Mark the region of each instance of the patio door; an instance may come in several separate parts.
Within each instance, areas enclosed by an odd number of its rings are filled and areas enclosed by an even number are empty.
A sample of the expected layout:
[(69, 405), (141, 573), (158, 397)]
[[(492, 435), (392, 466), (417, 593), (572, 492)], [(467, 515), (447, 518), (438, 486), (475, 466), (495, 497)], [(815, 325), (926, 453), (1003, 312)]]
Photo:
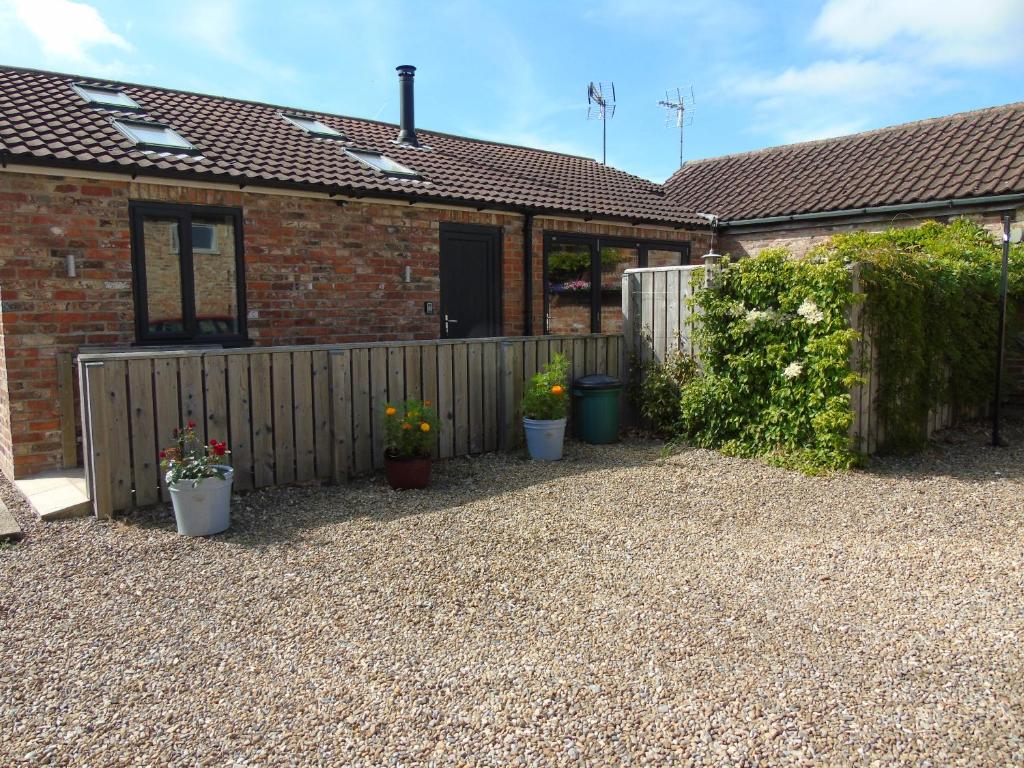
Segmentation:
[(441, 338), (473, 338), (498, 336), (501, 332), (501, 228), (495, 227), (442, 224), (440, 236), (440, 304)]

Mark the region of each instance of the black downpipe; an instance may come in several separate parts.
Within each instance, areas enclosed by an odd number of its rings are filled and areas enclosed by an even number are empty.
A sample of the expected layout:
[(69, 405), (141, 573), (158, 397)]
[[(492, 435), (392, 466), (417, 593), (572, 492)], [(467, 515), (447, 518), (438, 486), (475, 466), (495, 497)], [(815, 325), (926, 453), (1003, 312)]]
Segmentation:
[(533, 336), (533, 309), (532, 305), (533, 289), (533, 213), (525, 212), (524, 217), (523, 237), (524, 241), (524, 298), (525, 304), (524, 335)]
[(396, 141), (412, 146), (419, 146), (415, 128), (414, 105), (414, 78), (416, 67), (411, 65), (401, 65), (396, 68), (399, 74), (400, 86), (400, 131)]

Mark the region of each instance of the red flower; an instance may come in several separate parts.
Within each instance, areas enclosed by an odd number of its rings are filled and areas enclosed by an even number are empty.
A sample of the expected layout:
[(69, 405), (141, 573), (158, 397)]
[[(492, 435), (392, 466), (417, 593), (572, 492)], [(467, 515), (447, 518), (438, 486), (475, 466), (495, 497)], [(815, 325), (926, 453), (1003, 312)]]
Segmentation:
[(161, 459), (165, 459), (167, 454), (166, 455), (166, 450), (160, 450), (159, 454), (159, 458)]
[(218, 443), (215, 441), (211, 441), (213, 445), (213, 451), (216, 456), (221, 456), (225, 455), (227, 447), (226, 443), (222, 442)]
[(209, 445), (211, 446), (215, 446), (217, 445), (217, 441), (215, 439), (211, 439)]
[(196, 425), (196, 424), (193, 420), (189, 420), (187, 423), (187, 427), (190, 429), (194, 429)]

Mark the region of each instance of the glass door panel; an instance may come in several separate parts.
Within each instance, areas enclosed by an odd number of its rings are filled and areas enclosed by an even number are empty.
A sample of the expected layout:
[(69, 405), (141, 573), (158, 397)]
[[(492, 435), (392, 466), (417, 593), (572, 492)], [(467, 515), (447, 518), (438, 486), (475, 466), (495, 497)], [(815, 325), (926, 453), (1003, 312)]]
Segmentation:
[(622, 331), (623, 324), (622, 307), (622, 273), (627, 269), (639, 267), (639, 253), (636, 247), (614, 246), (602, 246), (600, 251), (601, 255), (601, 278), (599, 286), (600, 328), (601, 333), (618, 333)]
[(548, 309), (547, 318), (547, 334), (585, 334), (591, 332), (591, 301), (592, 291), (591, 268), (593, 248), (589, 243), (551, 242), (548, 250), (546, 284)]

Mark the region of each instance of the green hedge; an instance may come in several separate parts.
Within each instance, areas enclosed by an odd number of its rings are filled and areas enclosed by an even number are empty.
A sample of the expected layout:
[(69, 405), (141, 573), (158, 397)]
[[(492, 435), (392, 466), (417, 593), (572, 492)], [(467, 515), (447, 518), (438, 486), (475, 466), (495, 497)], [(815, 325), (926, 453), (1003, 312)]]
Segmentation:
[[(748, 259), (725, 265), (714, 288), (698, 290), (693, 300), (702, 317), (694, 332), (703, 372), (681, 388), (679, 436), (700, 446), (717, 448), (734, 455), (763, 457), (772, 462), (813, 472), (850, 467), (860, 459), (851, 449), (848, 431), (852, 420), (849, 392), (861, 375), (850, 367), (851, 344), (857, 337), (848, 320), (853, 301), (865, 300), (864, 315), (878, 351), (881, 384), (878, 405), (886, 427), (887, 449), (912, 450), (924, 445), (927, 412), (933, 404), (979, 405), (988, 402), (992, 395), (1000, 248), (988, 231), (964, 219), (947, 225), (931, 222), (909, 229), (839, 235), (799, 260), (783, 249), (770, 249)], [(1011, 264), (1011, 295), (1020, 296), (1024, 285), (1024, 249), (1015, 246)], [(859, 264), (861, 296), (854, 296), (851, 276), (854, 264)]]
[[(877, 407), (886, 429), (886, 450), (897, 452), (917, 451), (927, 442), (926, 419), (931, 406), (949, 404), (959, 408), (989, 405), (993, 396), (1002, 246), (989, 232), (971, 221), (960, 219), (946, 225), (930, 222), (914, 228), (838, 235), (817, 252), (828, 257), (861, 262), (861, 289), (866, 297), (865, 322), (877, 351), (880, 371)], [(1024, 278), (1024, 249), (1015, 245), (1011, 250), (1009, 316), (1012, 326)]]

